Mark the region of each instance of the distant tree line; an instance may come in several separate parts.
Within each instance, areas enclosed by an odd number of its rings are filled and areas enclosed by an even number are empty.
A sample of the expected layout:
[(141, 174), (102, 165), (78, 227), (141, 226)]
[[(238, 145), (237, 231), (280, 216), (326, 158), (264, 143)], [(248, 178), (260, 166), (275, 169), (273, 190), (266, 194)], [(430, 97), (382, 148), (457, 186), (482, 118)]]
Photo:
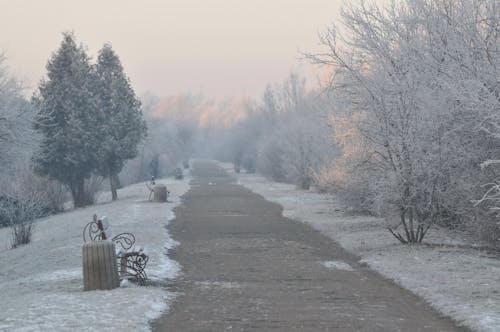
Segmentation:
[(175, 169), (179, 167), (184, 163), (188, 163), (189, 159), (192, 157), (198, 136), (198, 121), (182, 115), (190, 112), (198, 107), (203, 101), (202, 97), (185, 94), (170, 96), (177, 101), (166, 107), (169, 112), (168, 115), (157, 114), (158, 108), (165, 109), (161, 105), (161, 99), (151, 94), (142, 95), (144, 116), (148, 129), (148, 135), (141, 146), (138, 156), (127, 164), (120, 176), (124, 184), (133, 183), (148, 180), (153, 176), (159, 178), (173, 175)]
[(314, 175), (328, 159), (335, 155), (336, 149), (330, 140), (330, 129), (326, 121), (325, 105), (327, 96), (318, 96), (317, 91), (306, 91), (305, 82), (298, 74), (293, 73), (281, 84), (267, 87), (260, 101), (247, 104), (247, 118), (228, 132), (226, 142), (219, 150), (219, 158), (228, 159), (234, 163), (237, 171), (244, 170), (263, 174), (276, 181), (295, 183), (300, 189), (307, 189), (314, 184)]

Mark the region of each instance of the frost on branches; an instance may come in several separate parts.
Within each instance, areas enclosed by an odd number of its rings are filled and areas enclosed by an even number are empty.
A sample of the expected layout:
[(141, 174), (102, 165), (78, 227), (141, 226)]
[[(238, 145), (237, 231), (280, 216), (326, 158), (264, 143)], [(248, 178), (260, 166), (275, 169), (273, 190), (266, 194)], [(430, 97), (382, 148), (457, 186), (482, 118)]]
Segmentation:
[(135, 157), (137, 153), (137, 146), (144, 136), (146, 129), (140, 109), (140, 105), (123, 71), (119, 60), (109, 45), (104, 46), (99, 55), (97, 66), (92, 66), (83, 46), (77, 46), (72, 33), (65, 33), (60, 47), (52, 56), (47, 65), (47, 78), (40, 83), (39, 92), (32, 100), (37, 110), (35, 121), (35, 128), (42, 136), (41, 144), (33, 159), (36, 171), (68, 186), (71, 192), (75, 207), (80, 207), (93, 203), (85, 188), (85, 180), (96, 174), (110, 177), (113, 199), (116, 199), (117, 175), (122, 168), (125, 160)]
[(38, 173), (46, 175), (67, 185), (71, 192), (76, 208), (89, 204), (84, 192), (84, 181), (90, 176), (97, 165), (99, 138), (95, 134), (95, 129), (98, 125), (98, 113), (97, 104), (92, 92), (93, 77), (91, 64), (82, 46), (77, 46), (73, 34), (65, 33), (60, 47), (52, 56), (47, 65), (47, 78), (40, 83), (39, 92), (32, 100), (37, 110), (35, 121), (35, 128), (43, 137), (39, 148), (34, 157), (35, 168)]
[(307, 92), (305, 88), (305, 81), (293, 72), (284, 83), (275, 87), (268, 86), (264, 93), (260, 102), (255, 104), (249, 104), (247, 109), (248, 115), (247, 119), (235, 127), (231, 137), (231, 150), (234, 163), (238, 171), (241, 166), (249, 172), (258, 171), (264, 175), (276, 181), (295, 183), (299, 189), (309, 189), (315, 182), (314, 175), (325, 161), (335, 154), (335, 147), (329, 139), (330, 135), (326, 117), (323, 113), (325, 100), (314, 91)]
[(95, 94), (98, 98), (100, 121), (98, 125), (101, 141), (98, 147), (98, 166), (99, 174), (105, 177), (109, 177), (113, 201), (117, 199), (118, 175), (122, 169), (126, 160), (135, 158), (138, 153), (138, 146), (146, 134), (146, 125), (143, 119), (139, 101), (136, 97), (128, 79), (125, 75), (119, 59), (112, 49), (110, 45), (105, 45), (100, 51), (95, 69), (95, 73), (97, 77)]
[(422, 0), (404, 0), (383, 8), (361, 2), (343, 10), (343, 33), (333, 26), (320, 37), (325, 52), (307, 55), (312, 62), (329, 68), (333, 74), (330, 81), (331, 92), (344, 103), (341, 111), (348, 115), (359, 114), (355, 125), (362, 138), (364, 159), (360, 163), (364, 166), (352, 165), (352, 178), (359, 176), (367, 179), (365, 186), (370, 188), (372, 199), (367, 202), (368, 208), (390, 216), (397, 213), (399, 220), (388, 229), (402, 243), (421, 242), (430, 226), (437, 222), (451, 225), (481, 220), (484, 225), (492, 222), (485, 213), (474, 208), (471, 202), (482, 190), (479, 185), (492, 176), (493, 170), (481, 171), (480, 164), (485, 160), (494, 159), (499, 109), (499, 15), (498, 1), (492, 0), (426, 1)]

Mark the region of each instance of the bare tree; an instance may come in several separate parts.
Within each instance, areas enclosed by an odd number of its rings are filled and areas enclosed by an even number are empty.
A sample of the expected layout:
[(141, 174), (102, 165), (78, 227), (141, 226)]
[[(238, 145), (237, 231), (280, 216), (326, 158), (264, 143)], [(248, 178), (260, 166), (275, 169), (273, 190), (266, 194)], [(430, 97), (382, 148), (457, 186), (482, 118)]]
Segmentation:
[(336, 96), (343, 100), (346, 113), (359, 114), (356, 126), (365, 146), (363, 153), (366, 158), (360, 162), (359, 170), (368, 169), (378, 175), (368, 184), (375, 192), (374, 199), (388, 210), (395, 209), (399, 215), (399, 225), (402, 231), (389, 227), (389, 231), (403, 243), (420, 243), (433, 223), (448, 216), (455, 218), (464, 211), (459, 205), (467, 205), (463, 193), (471, 194), (474, 181), (467, 183), (456, 180), (477, 166), (478, 159), (488, 154), (488, 140), (483, 137), (471, 137), (475, 127), (494, 109), (495, 101), (487, 96), (491, 95), (498, 77), (498, 68), (491, 64), (498, 61), (498, 53), (491, 52), (498, 49), (498, 17), (491, 17), (491, 13), (497, 13), (494, 0), (475, 1), (471, 0), (447, 1), (405, 0), (383, 8), (360, 1), (358, 5), (345, 8), (342, 14), (346, 33), (340, 34), (333, 26), (320, 37), (326, 52), (306, 55), (314, 63), (332, 68), (333, 74), (329, 83)]

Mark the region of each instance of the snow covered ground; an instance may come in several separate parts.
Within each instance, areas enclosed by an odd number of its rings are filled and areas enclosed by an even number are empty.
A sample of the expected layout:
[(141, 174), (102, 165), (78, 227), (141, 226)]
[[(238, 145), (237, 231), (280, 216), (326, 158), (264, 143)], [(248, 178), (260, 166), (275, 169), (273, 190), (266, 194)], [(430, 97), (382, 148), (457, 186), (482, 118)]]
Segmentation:
[[(149, 321), (157, 317), (166, 310), (174, 295), (163, 288), (166, 278), (173, 278), (179, 273), (180, 267), (166, 256), (166, 251), (177, 244), (170, 237), (165, 227), (174, 216), (172, 209), (180, 203), (180, 198), (189, 188), (190, 178), (180, 181), (171, 179), (157, 181), (166, 185), (171, 194), (167, 203), (154, 203), (147, 200), (148, 192), (144, 183), (136, 184), (119, 190), (119, 201), (110, 203), (110, 193), (101, 195), (99, 204), (89, 207), (41, 219), (35, 223), (32, 243), (10, 250), (10, 229), (6, 228), (0, 229), (0, 331), (149, 331)], [(123, 282), (121, 287), (110, 291), (95, 291), (83, 292), (82, 265), (82, 232), (84, 225), (90, 221), (94, 213), (108, 217), (111, 233), (130, 232), (136, 235), (136, 244), (144, 247), (150, 257), (146, 269), (149, 279), (148, 286), (138, 287), (131, 283)]]
[[(349, 251), (359, 256), (361, 260), (380, 273), (423, 298), (439, 311), (460, 323), (476, 331), (500, 331), (500, 261), (498, 256), (481, 250), (471, 248), (467, 240), (444, 229), (431, 228), (425, 242), (430, 246), (403, 246), (385, 230), (386, 222), (378, 218), (347, 213), (333, 195), (296, 190), (294, 185), (276, 183), (254, 174), (237, 174), (238, 182), (267, 199), (283, 206), (285, 216), (308, 223), (336, 241)], [(219, 164), (229, 172), (233, 172), (232, 164)], [(329, 267), (338, 268), (336, 262), (325, 262)]]

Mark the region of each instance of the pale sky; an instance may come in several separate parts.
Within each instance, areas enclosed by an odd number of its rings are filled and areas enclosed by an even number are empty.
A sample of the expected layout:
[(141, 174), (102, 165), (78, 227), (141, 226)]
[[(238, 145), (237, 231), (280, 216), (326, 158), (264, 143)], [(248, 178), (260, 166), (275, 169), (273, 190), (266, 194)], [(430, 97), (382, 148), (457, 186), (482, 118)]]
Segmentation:
[(45, 66), (50, 55), (59, 47), (63, 31), (74, 31), (78, 41), (86, 45), (90, 56), (95, 59), (97, 51), (107, 42), (111, 43), (139, 95), (147, 91), (163, 96), (192, 91), (219, 97), (233, 95), (259, 96), (268, 82), (280, 82), (298, 65), (300, 56), (299, 51), (312, 51), (317, 48), (319, 32), (332, 22), (338, 19), (342, 0), (129, 0), (87, 0), (83, 1), (61, 0), (0, 0), (0, 47), (7, 56), (7, 62), (13, 72), (34, 90), (45, 73)]

